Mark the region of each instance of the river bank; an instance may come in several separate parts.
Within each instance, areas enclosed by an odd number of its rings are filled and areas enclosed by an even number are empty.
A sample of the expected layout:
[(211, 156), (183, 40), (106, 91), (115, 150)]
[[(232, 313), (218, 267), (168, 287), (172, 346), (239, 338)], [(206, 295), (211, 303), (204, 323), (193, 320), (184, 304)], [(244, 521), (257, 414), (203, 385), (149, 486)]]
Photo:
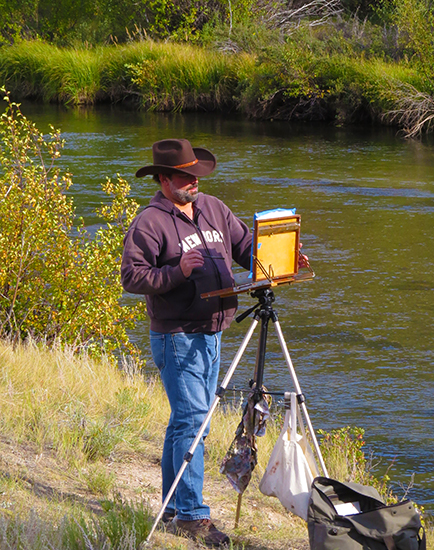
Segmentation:
[[(30, 342), (25, 346), (14, 347), (2, 341), (0, 345), (2, 368), (0, 381), (3, 398), (0, 404), (3, 431), (0, 440), (0, 546), (10, 548), (76, 548), (138, 548), (145, 538), (159, 509), (161, 484), (159, 463), (169, 408), (161, 384), (157, 378), (145, 378), (133, 368), (121, 371), (109, 361), (93, 361), (86, 356), (76, 357), (67, 349), (48, 349)], [(289, 547), (299, 550), (308, 549), (307, 529), (304, 522), (286, 511), (276, 499), (266, 497), (259, 492), (258, 485), (280, 428), (279, 416), (269, 421), (266, 435), (259, 440), (258, 463), (249, 486), (244, 495), (239, 528), (234, 528), (237, 495), (219, 472), (219, 465), (231, 442), (241, 415), (241, 408), (218, 408), (213, 417), (213, 428), (207, 440), (205, 497), (219, 526), (225, 529), (233, 539), (233, 548), (247, 550), (282, 550)], [(322, 449), (331, 475), (373, 483), (363, 453), (360, 431), (339, 430), (334, 437), (323, 436)], [(192, 542), (165, 532), (157, 532), (152, 541), (152, 548), (190, 549), (197, 547)], [(383, 494), (387, 497), (387, 488), (380, 484)], [(429, 548), (433, 548), (430, 535)]]
[(430, 80), (407, 60), (389, 60), (374, 48), (358, 51), (354, 48), (331, 46), (323, 37), (305, 34), (301, 36), (294, 35), (283, 42), (270, 43), (269, 47), (248, 48), (244, 50), (228, 51), (209, 46), (142, 40), (126, 44), (89, 47), (61, 48), (38, 41), (21, 42), (13, 46), (5, 46), (0, 49), (0, 78), (15, 100), (32, 99), (38, 101), (63, 103), (69, 105), (91, 105), (99, 103), (128, 103), (135, 109), (176, 112), (197, 111), (239, 112), (248, 117), (263, 120), (293, 120), (324, 121), (337, 125), (364, 123), (394, 125), (411, 136), (430, 129), (430, 114), (433, 108)]

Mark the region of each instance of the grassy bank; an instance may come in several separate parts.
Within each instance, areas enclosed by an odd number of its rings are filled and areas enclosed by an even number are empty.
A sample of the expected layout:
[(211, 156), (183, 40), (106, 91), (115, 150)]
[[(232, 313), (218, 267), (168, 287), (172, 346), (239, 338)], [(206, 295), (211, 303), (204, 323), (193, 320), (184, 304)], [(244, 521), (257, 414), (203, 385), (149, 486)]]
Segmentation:
[(263, 119), (295, 119), (332, 121), (337, 124), (368, 122), (397, 125), (409, 133), (416, 128), (416, 132), (430, 129), (430, 116), (434, 111), (431, 80), (406, 60), (392, 60), (374, 48), (359, 49), (342, 39), (332, 43), (322, 35), (314, 34), (313, 30), (300, 30), (284, 42), (270, 39), (266, 45), (267, 37), (258, 38), (255, 48), (251, 41), (231, 52), (224, 51), (214, 43), (204, 46), (175, 43), (159, 43), (147, 40), (116, 46), (100, 46), (92, 48), (60, 48), (37, 41), (25, 42), (0, 49), (0, 77), (15, 99), (27, 98), (71, 104), (94, 104), (100, 102), (131, 102), (135, 107), (164, 111), (199, 110), (239, 111), (248, 116)]
[(150, 109), (165, 110), (195, 109), (202, 107), (223, 109), (231, 103), (239, 79), (245, 71), (242, 66), (254, 62), (243, 56), (227, 56), (186, 45), (166, 44), (144, 41), (122, 46), (103, 46), (90, 49), (82, 48), (67, 48), (63, 49), (40, 42), (23, 42), (15, 46), (0, 49), (0, 76), (14, 96), (34, 98), (49, 102), (55, 101), (76, 104), (92, 104), (103, 101), (117, 102), (128, 100), (133, 101), (136, 105)]
[[(16, 348), (0, 342), (1, 369), (0, 376), (0, 411), (1, 425), (0, 448), (0, 547), (18, 549), (83, 549), (116, 548), (120, 550), (138, 548), (146, 537), (159, 506), (161, 481), (159, 467), (164, 431), (169, 412), (164, 392), (157, 378), (144, 378), (133, 370), (121, 371), (108, 361), (93, 361), (86, 357), (78, 358), (64, 350), (45, 350), (32, 344)], [(306, 527), (302, 521), (285, 511), (277, 500), (265, 497), (257, 489), (279, 430), (278, 416), (269, 424), (266, 435), (258, 441), (259, 463), (244, 497), (239, 528), (233, 527), (237, 497), (227, 481), (218, 471), (221, 460), (230, 444), (241, 415), (241, 410), (221, 407), (216, 411), (207, 445), (205, 497), (218, 523), (229, 532), (234, 542), (234, 548), (247, 550), (292, 548), (303, 549), (308, 547)], [(338, 436), (323, 439), (323, 451), (332, 476), (344, 478), (370, 475), (357, 438), (351, 440), (347, 429), (337, 431)], [(192, 542), (159, 531), (151, 542), (154, 548), (186, 549), (195, 547)], [(431, 533), (428, 548), (434, 548)]]

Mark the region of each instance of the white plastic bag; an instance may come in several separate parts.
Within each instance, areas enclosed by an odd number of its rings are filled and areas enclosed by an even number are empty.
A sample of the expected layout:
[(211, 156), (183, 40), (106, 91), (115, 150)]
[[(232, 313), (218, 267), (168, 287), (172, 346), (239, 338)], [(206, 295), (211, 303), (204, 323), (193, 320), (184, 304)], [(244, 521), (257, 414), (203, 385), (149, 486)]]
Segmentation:
[[(307, 514), (312, 481), (318, 474), (318, 469), (311, 449), (307, 441), (304, 427), (299, 410), (295, 393), (291, 393), (291, 409), (286, 411), (284, 425), (270, 457), (266, 470), (259, 486), (260, 491), (265, 495), (277, 497), (286, 509), (307, 521)], [(297, 415), (299, 419), (302, 434), (297, 434)]]

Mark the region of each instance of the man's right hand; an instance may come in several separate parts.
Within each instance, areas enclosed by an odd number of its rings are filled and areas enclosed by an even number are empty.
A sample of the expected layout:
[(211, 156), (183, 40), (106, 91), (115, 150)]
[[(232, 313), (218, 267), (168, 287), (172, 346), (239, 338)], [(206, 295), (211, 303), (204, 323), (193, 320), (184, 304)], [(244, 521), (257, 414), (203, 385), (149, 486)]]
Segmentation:
[(182, 255), (180, 262), (180, 266), (184, 277), (188, 278), (191, 274), (194, 268), (202, 267), (204, 263), (204, 259), (200, 251), (196, 249), (192, 249)]

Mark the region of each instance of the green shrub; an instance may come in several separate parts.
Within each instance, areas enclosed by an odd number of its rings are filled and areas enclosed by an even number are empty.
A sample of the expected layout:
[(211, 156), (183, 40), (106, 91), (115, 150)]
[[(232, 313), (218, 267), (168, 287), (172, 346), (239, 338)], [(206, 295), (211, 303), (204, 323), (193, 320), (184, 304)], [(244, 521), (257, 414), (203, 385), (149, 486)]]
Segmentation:
[(62, 536), (62, 549), (75, 550), (88, 550), (89, 548), (136, 549), (145, 541), (153, 522), (151, 512), (143, 503), (134, 504), (125, 501), (118, 495), (112, 500), (107, 500), (102, 503), (104, 514), (88, 518), (84, 516), (75, 517), (65, 516), (58, 530)]
[(17, 515), (0, 514), (0, 548), (42, 550), (53, 548), (60, 550), (72, 550), (113, 549), (134, 550), (142, 547), (152, 525), (152, 511), (142, 503), (130, 503), (117, 496), (112, 499), (103, 501), (103, 512), (99, 515), (87, 515), (83, 512), (76, 512), (66, 515), (54, 525), (52, 519), (41, 518), (33, 509), (25, 519)]
[(106, 496), (112, 491), (116, 481), (116, 475), (112, 472), (107, 471), (107, 469), (104, 464), (100, 463), (88, 465), (84, 470), (80, 472), (80, 477), (85, 483), (88, 490), (94, 494), (99, 494)]
[(328, 433), (322, 430), (318, 430), (319, 435), (322, 436), (321, 443), (321, 449), (323, 456), (331, 477), (344, 481), (353, 481), (361, 483), (366, 482), (366, 459), (363, 449), (365, 443), (363, 438), (364, 432), (363, 428), (349, 427), (336, 429)]
[(76, 517), (68, 516), (64, 518), (58, 530), (62, 536), (62, 543), (61, 547), (70, 550), (87, 550), (91, 548), (124, 549), (133, 549), (140, 548), (153, 525), (152, 512), (142, 503), (130, 503), (124, 500), (117, 494), (112, 500), (106, 500), (102, 502), (103, 514), (89, 518), (83, 515)]
[(144, 304), (124, 308), (121, 304), (120, 264), (123, 234), (137, 211), (137, 204), (128, 199), (129, 187), (126, 181), (120, 178), (115, 182), (108, 180), (103, 187), (112, 200), (111, 204), (100, 209), (108, 222), (107, 227), (101, 227), (92, 239), (82, 223), (74, 227), (76, 221), (72, 198), (66, 194), (72, 183), (72, 174), (62, 173), (56, 166), (63, 144), (60, 134), (52, 128), (48, 138), (23, 116), (18, 105), (12, 102), (6, 93), (6, 110), (0, 120), (1, 147), (0, 154), (1, 171), (0, 178), (0, 337), (17, 341), (30, 337), (52, 343), (59, 341), (70, 344), (76, 350), (84, 348), (95, 354), (127, 351), (137, 355), (137, 349), (130, 343), (127, 332), (144, 314)]
[(318, 430), (321, 440), (320, 448), (330, 477), (342, 481), (359, 483), (365, 485), (370, 485), (376, 487), (382, 497), (389, 503), (393, 503), (398, 501), (397, 497), (393, 495), (388, 484), (391, 478), (386, 474), (380, 480), (373, 475), (371, 471), (372, 465), (369, 458), (367, 458), (363, 448), (365, 444), (364, 437), (364, 429), (357, 427), (348, 427), (335, 429), (328, 433), (323, 430)]
[(432, 3), (427, 0), (394, 0), (392, 4), (394, 8), (393, 15), (394, 21), (399, 29), (401, 34), (401, 39), (406, 44), (408, 56), (414, 55), (418, 62), (420, 70), (431, 80), (434, 76), (434, 40), (433, 36), (434, 28), (434, 12), (432, 7)]
[(221, 108), (225, 105), (232, 105), (232, 99), (238, 80), (236, 70), (236, 59), (217, 52), (207, 51), (197, 46), (148, 43), (146, 49), (143, 47), (141, 61), (125, 65), (129, 73), (128, 77), (132, 87), (141, 97), (141, 104), (149, 109), (164, 110), (184, 110), (195, 109), (200, 105), (210, 109)]

